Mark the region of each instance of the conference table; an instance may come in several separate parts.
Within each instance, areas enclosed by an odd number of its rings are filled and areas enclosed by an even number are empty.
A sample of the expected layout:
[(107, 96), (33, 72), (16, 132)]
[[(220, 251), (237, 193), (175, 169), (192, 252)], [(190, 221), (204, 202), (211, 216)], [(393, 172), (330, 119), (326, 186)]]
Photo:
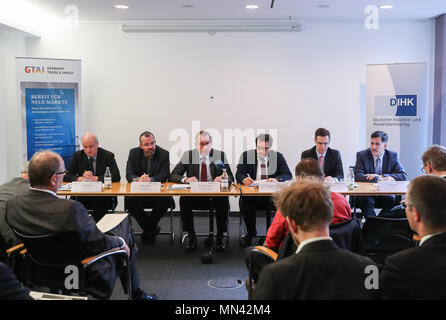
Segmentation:
[[(255, 186), (251, 187), (234, 183), (228, 191), (224, 191), (208, 193), (202, 192), (192, 192), (188, 189), (174, 190), (170, 188), (174, 183), (168, 182), (161, 184), (161, 192), (131, 192), (131, 183), (113, 182), (111, 189), (104, 189), (100, 192), (73, 192), (70, 190), (59, 190), (56, 195), (63, 196), (208, 196), (212, 197), (225, 196), (247, 196), (251, 197), (262, 196), (271, 196), (275, 192), (259, 192), (259, 187)], [(407, 188), (407, 181), (396, 184), (389, 188), (383, 189), (378, 186), (378, 184), (362, 182), (357, 182), (356, 186), (353, 190), (349, 190), (344, 184), (332, 185), (328, 184), (332, 191), (338, 192), (346, 196), (373, 196), (396, 195), (405, 195)]]
[[(228, 191), (223, 191), (210, 193), (200, 192), (191, 192), (190, 189), (173, 190), (171, 188), (175, 183), (168, 182), (162, 183), (160, 192), (132, 192), (131, 187), (131, 183), (121, 182), (113, 182), (111, 188), (107, 189), (103, 188), (101, 192), (73, 192), (70, 190), (59, 190), (56, 195), (63, 196), (148, 196), (193, 196), (201, 197), (205, 196), (212, 197), (230, 196), (235, 197), (249, 197), (272, 196), (275, 192), (270, 191), (266, 192), (259, 191), (259, 186), (247, 186), (239, 184), (232, 184)], [(345, 183), (326, 184), (330, 187), (331, 191), (338, 192), (345, 196), (366, 196), (405, 195), (407, 188), (408, 181), (391, 183), (381, 186), (375, 183), (357, 182), (354, 189), (349, 190)], [(240, 215), (239, 236), (242, 234), (242, 212)], [(270, 222), (270, 218), (267, 213), (267, 228)], [(353, 211), (356, 209), (354, 205), (355, 201), (353, 201)]]

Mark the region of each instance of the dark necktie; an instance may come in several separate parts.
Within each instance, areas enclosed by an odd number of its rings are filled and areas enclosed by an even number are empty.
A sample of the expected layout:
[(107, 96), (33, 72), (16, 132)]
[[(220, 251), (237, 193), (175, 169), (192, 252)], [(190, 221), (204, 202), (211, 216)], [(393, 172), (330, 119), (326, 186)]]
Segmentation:
[(375, 173), (379, 175), (381, 175), (382, 171), (381, 164), (381, 159), (379, 158), (377, 158), (376, 161)]
[(319, 164), (322, 169), (323, 169), (323, 158), (325, 157), (321, 156), (319, 158)]
[(207, 169), (204, 159), (203, 160), (201, 163), (201, 170), (200, 181), (205, 182), (207, 181)]
[(94, 168), (93, 161), (94, 163), (94, 158), (90, 158), (88, 159), (89, 161), (90, 170), (94, 175)]
[(263, 160), (262, 159), (261, 168), (261, 180), (263, 180), (267, 179), (267, 174), (265, 161)]

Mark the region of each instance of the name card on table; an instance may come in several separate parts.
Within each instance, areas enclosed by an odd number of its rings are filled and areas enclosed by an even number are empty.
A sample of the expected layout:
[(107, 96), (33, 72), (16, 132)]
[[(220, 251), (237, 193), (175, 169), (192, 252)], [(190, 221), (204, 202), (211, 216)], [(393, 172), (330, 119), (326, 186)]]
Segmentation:
[(219, 193), (220, 191), (220, 182), (190, 182), (190, 192), (193, 193)]
[(157, 193), (161, 192), (161, 182), (132, 182), (131, 185), (130, 192), (133, 193)]
[(406, 192), (409, 181), (378, 181), (377, 183), (378, 187), (378, 191), (391, 192)]
[(346, 182), (324, 182), (325, 185), (329, 187), (331, 192), (346, 192), (348, 191), (348, 187)]
[(267, 193), (274, 192), (272, 193), (277, 192), (281, 190), (292, 183), (291, 181), (287, 181), (285, 182), (259, 182), (258, 187), (258, 192), (263, 192)]
[(102, 182), (72, 182), (71, 188), (71, 192), (75, 193), (90, 192), (101, 192), (102, 190)]

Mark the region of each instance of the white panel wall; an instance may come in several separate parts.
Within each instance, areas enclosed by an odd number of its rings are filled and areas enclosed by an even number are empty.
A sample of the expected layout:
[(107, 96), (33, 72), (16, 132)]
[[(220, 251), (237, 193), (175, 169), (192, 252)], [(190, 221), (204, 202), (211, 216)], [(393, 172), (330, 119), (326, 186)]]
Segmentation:
[[(169, 134), (182, 130), (191, 133), (193, 120), (199, 120), (203, 128), (215, 128), (223, 135), (224, 129), (277, 129), (275, 148), (284, 154), (292, 172), (302, 151), (313, 145), (313, 135), (316, 128), (326, 126), (332, 133), (332, 147), (341, 150), (345, 171), (348, 166), (354, 164), (356, 152), (369, 145), (365, 135), (365, 64), (425, 61), (432, 67), (433, 41), (433, 22), (380, 23), (380, 30), (366, 30), (362, 23), (304, 23), (305, 30), (297, 33), (219, 33), (215, 35), (201, 34), (129, 34), (122, 32), (119, 24), (84, 24), (76, 31), (69, 31), (38, 40), (28, 40), (27, 55), (31, 57), (64, 58), (82, 58), (82, 127), (84, 132), (93, 131), (98, 134), (101, 146), (114, 152), (123, 177), (129, 148), (138, 145), (138, 135), (146, 129), (155, 132), (158, 144), (167, 149), (174, 147), (178, 140), (169, 141)], [(20, 145), (19, 127), (10, 125), (7, 129), (12, 141), (7, 146)], [(240, 151), (246, 149), (245, 145), (224, 150), (232, 156), (234, 174)], [(8, 176), (15, 165), (13, 160), (20, 155), (15, 149), (8, 157)], [(9, 112), (7, 122), (18, 120), (18, 116)], [(391, 136), (388, 147), (392, 147)]]
[(0, 27), (0, 184), (4, 183), (8, 179), (19, 174), (22, 165), (21, 161), (21, 132), (17, 125), (20, 125), (20, 113), (17, 104), (14, 56), (24, 56), (26, 53), (26, 41), (24, 36), (10, 30), (12, 29)]

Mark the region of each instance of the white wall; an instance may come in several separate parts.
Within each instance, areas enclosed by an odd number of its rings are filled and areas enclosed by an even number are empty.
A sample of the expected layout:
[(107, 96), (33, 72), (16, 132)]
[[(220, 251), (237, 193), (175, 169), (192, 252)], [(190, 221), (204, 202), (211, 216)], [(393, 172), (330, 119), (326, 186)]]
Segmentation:
[(14, 57), (26, 55), (26, 40), (25, 36), (6, 27), (0, 27), (0, 184), (13, 177), (18, 175), (22, 166), (21, 159), (21, 133), (18, 125), (20, 125), (20, 110), (17, 104), (15, 69)]
[[(316, 128), (326, 126), (332, 133), (332, 147), (341, 150), (345, 171), (348, 166), (354, 164), (356, 151), (369, 146), (365, 134), (365, 64), (426, 61), (432, 70), (433, 36), (433, 21), (423, 22), (381, 23), (379, 30), (366, 30), (362, 23), (304, 23), (305, 31), (293, 33), (219, 33), (215, 35), (201, 34), (129, 34), (122, 32), (120, 24), (84, 24), (76, 31), (70, 31), (37, 40), (28, 40), (27, 56), (34, 57), (82, 59), (82, 132), (93, 131), (98, 134), (101, 146), (114, 152), (123, 177), (129, 148), (138, 145), (138, 135), (146, 129), (155, 133), (159, 145), (170, 150), (178, 141), (169, 141), (169, 134), (176, 129), (186, 129), (190, 134), (193, 120), (200, 120), (202, 128), (215, 128), (223, 134), (223, 129), (277, 129), (278, 138), (275, 147), (284, 154), (292, 172), (302, 151), (313, 145), (313, 135)], [(7, 132), (12, 138), (7, 147), (21, 144), (19, 128), (10, 125)], [(8, 157), (8, 175), (12, 174), (17, 152)], [(234, 173), (239, 154), (234, 146), (231, 150), (224, 150), (232, 155)], [(9, 114), (10, 120), (17, 121), (17, 116)], [(389, 147), (393, 144), (390, 136)]]

